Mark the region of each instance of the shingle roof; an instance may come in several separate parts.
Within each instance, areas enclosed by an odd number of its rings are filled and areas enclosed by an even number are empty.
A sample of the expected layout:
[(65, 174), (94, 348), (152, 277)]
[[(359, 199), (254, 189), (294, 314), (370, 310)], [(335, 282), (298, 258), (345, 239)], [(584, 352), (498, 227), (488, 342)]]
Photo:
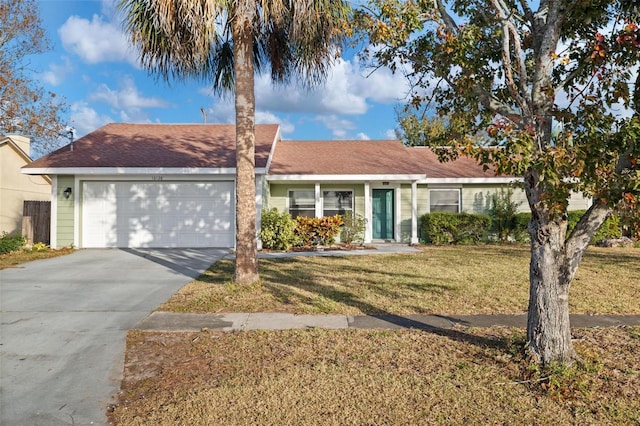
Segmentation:
[(474, 159), (467, 157), (460, 157), (456, 160), (451, 162), (440, 162), (437, 155), (429, 147), (407, 147), (407, 151), (412, 160), (418, 164), (424, 174), (425, 172), (428, 178), (482, 178), (495, 177), (496, 175), (493, 168), (484, 171), (482, 166)]
[[(73, 152), (68, 145), (31, 163), (27, 168), (51, 168), (66, 167), (79, 168), (120, 167), (155, 168), (159, 167), (174, 168), (235, 168), (235, 124), (133, 124), (111, 123), (73, 142)], [(278, 124), (268, 125), (256, 125), (256, 167), (266, 167), (271, 147), (278, 133)]]
[(354, 175), (383, 174), (419, 174), (425, 172), (415, 166), (408, 156), (405, 148), (400, 141), (395, 140), (357, 141), (335, 140), (331, 141), (278, 141), (270, 167), (269, 174), (331, 174)]
[(283, 175), (287, 174), (306, 175), (423, 175), (429, 178), (479, 178), (496, 177), (492, 170), (485, 171), (475, 160), (464, 157), (452, 162), (440, 163), (437, 156), (429, 147), (406, 147), (398, 140), (356, 141), (278, 141), (269, 171), (269, 175)]
[[(72, 151), (68, 145), (27, 165), (25, 169), (79, 168), (235, 168), (235, 124), (141, 124), (111, 123), (75, 141)], [(431, 149), (424, 147), (405, 147), (399, 140), (383, 140), (277, 141), (278, 124), (256, 125), (256, 168), (266, 168), (273, 142), (277, 142), (268, 173), (272, 175), (418, 175), (428, 178), (480, 178), (495, 177), (494, 171), (484, 171), (473, 159), (461, 158), (453, 162), (441, 163)]]

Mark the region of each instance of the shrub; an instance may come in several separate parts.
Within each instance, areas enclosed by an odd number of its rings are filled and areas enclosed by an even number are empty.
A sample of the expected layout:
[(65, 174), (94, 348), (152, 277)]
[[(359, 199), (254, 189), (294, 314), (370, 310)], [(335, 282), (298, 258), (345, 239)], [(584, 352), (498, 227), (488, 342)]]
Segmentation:
[(621, 228), (624, 235), (636, 241), (640, 241), (640, 202), (637, 198), (632, 201), (628, 201), (621, 206), (618, 213), (620, 220)]
[(501, 188), (500, 192), (493, 193), (491, 196), (491, 206), (488, 212), (491, 218), (491, 231), (497, 235), (499, 241), (507, 241), (511, 238), (515, 238), (514, 234), (515, 228), (515, 222), (518, 208), (521, 203), (512, 201), (513, 191), (510, 187), (506, 190)]
[(477, 214), (436, 212), (423, 215), (420, 219), (422, 236), (426, 243), (437, 244), (473, 244), (478, 243), (486, 239), (491, 220), (488, 215)]
[(340, 230), (340, 226), (344, 224), (341, 215), (336, 215), (330, 217), (326, 216), (321, 218), (313, 218), (301, 216), (296, 218), (296, 227), (295, 231), (299, 238), (301, 243), (306, 246), (319, 245), (329, 245), (335, 243), (335, 237)]
[[(595, 244), (605, 239), (614, 238), (620, 238), (622, 235), (622, 229), (619, 215), (613, 214), (605, 221), (592, 238), (591, 244)], [(569, 234), (577, 224), (581, 217), (585, 214), (586, 210), (568, 211), (568, 228), (567, 233)]]
[(530, 212), (523, 212), (517, 213), (514, 217), (512, 234), (511, 234), (515, 241), (520, 242), (530, 242), (530, 237), (528, 228), (532, 216)]
[(263, 247), (268, 249), (283, 250), (288, 250), (297, 242), (297, 236), (295, 232), (296, 226), (296, 221), (292, 219), (291, 215), (286, 212), (280, 213), (274, 208), (270, 210), (262, 210), (261, 221), (260, 237)]
[(49, 248), (50, 247), (46, 244), (41, 242), (40, 242), (33, 244), (33, 245), (31, 249), (32, 252), (43, 252), (48, 250)]
[(344, 223), (340, 234), (341, 242), (345, 244), (350, 245), (355, 242), (360, 243), (364, 242), (365, 221), (363, 217), (348, 210), (343, 216), (343, 221)]
[(23, 236), (19, 235), (13, 235), (3, 232), (0, 238), (0, 254), (3, 254), (19, 250), (26, 244), (26, 240)]

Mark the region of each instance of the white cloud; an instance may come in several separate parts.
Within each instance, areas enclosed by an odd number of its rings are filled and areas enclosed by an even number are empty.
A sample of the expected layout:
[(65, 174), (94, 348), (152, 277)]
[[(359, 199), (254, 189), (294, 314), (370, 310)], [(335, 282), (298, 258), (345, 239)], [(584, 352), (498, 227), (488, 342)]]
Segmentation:
[(40, 78), (44, 81), (48, 83), (53, 86), (57, 86), (63, 82), (67, 75), (73, 71), (74, 67), (71, 61), (67, 57), (63, 57), (63, 64), (53, 64), (53, 63), (49, 65), (49, 70), (44, 72), (40, 74)]
[(81, 137), (90, 132), (104, 125), (114, 121), (112, 118), (106, 115), (100, 114), (92, 108), (90, 108), (86, 102), (76, 102), (70, 106), (71, 113), (70, 120), (70, 124), (75, 130), (76, 137)]
[[(211, 106), (206, 108), (206, 121), (209, 123), (226, 123), (230, 124), (235, 122), (235, 105), (233, 100), (229, 99), (223, 99), (216, 102)], [(209, 89), (201, 89), (199, 92), (207, 96), (213, 96)]]
[(103, 102), (117, 110), (121, 121), (130, 122), (148, 122), (149, 119), (144, 109), (149, 108), (165, 108), (170, 106), (169, 102), (159, 98), (153, 97), (144, 97), (137, 88), (132, 78), (127, 76), (120, 80), (118, 90), (113, 90), (105, 84), (101, 84), (96, 92), (89, 95), (88, 99), (93, 102)]
[(385, 137), (388, 139), (394, 140), (398, 138), (397, 137), (395, 129), (387, 129), (385, 133)]
[(360, 132), (356, 134), (356, 139), (361, 140), (370, 140), (370, 137), (366, 134), (364, 132)]
[(80, 56), (83, 61), (90, 64), (125, 61), (133, 65), (138, 66), (137, 54), (129, 45), (126, 37), (117, 24), (104, 21), (101, 16), (93, 15), (92, 21), (76, 16), (70, 16), (67, 20), (58, 30), (63, 45), (66, 50)]
[(255, 120), (257, 124), (273, 124), (275, 123), (280, 125), (280, 129), (283, 134), (289, 134), (295, 132), (295, 125), (288, 120), (281, 118), (270, 112), (266, 111), (256, 111), (255, 116)]
[(321, 116), (317, 116), (314, 120), (321, 123), (330, 130), (334, 139), (347, 139), (349, 130), (353, 130), (357, 127), (352, 121), (340, 118), (336, 115), (323, 115)]
[(142, 96), (135, 85), (135, 83), (131, 77), (128, 76), (121, 79), (119, 83), (119, 90), (111, 90), (106, 84), (101, 84), (97, 92), (90, 96), (90, 100), (101, 100), (107, 103), (114, 108), (130, 109), (153, 108), (164, 108), (169, 106), (168, 102), (162, 99), (154, 97), (146, 97)]
[(340, 58), (333, 65), (329, 73), (325, 84), (311, 90), (305, 90), (301, 84), (295, 82), (285, 87), (272, 85), (269, 74), (260, 76), (256, 79), (256, 100), (257, 106), (263, 109), (282, 112), (359, 115), (367, 114), (370, 101), (389, 104), (401, 101), (409, 90), (405, 78), (400, 75), (395, 75), (389, 70), (382, 68), (369, 75), (365, 75), (360, 62), (355, 58), (350, 61)]
[[(382, 68), (371, 74), (366, 74), (361, 63), (355, 56), (352, 60), (338, 59), (332, 66), (325, 84), (310, 90), (305, 89), (298, 81), (285, 86), (272, 84), (270, 75), (264, 74), (256, 77), (255, 84), (256, 109), (264, 115), (269, 114), (278, 119), (278, 113), (295, 114), (316, 114), (315, 121), (319, 122), (332, 132), (333, 137), (339, 139), (346, 138), (356, 127), (352, 121), (337, 118), (342, 115), (353, 116), (366, 115), (372, 103), (394, 104), (403, 101), (409, 89), (407, 81), (402, 75), (394, 74), (389, 70)], [(234, 122), (233, 102), (229, 100), (217, 101), (208, 111), (208, 122)], [(202, 88), (199, 92), (203, 95), (216, 98), (209, 88)], [(269, 117), (269, 121), (281, 123), (284, 133), (289, 131), (282, 119), (274, 120)]]

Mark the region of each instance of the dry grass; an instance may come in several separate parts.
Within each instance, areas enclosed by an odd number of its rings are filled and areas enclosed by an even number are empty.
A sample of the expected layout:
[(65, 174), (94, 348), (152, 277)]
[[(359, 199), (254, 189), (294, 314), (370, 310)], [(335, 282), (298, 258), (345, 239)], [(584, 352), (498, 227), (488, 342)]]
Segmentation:
[(129, 333), (123, 390), (109, 418), (117, 425), (284, 425), (517, 424), (639, 424), (640, 417), (640, 328), (575, 330), (576, 346), (584, 361), (577, 367), (538, 372), (522, 355), (523, 331), (496, 328), (480, 330), (460, 330), (436, 334), (422, 331), (320, 330), (222, 333), (216, 332), (186, 333), (155, 333), (135, 331)]
[[(348, 314), (405, 314), (418, 313), (463, 314), (517, 313), (526, 311), (528, 296), (528, 278), (529, 248), (524, 246), (487, 246), (424, 247), (422, 253), (413, 254), (331, 257), (303, 257), (284, 259), (260, 259), (261, 284), (250, 287), (240, 287), (230, 283), (234, 264), (227, 260), (216, 264), (198, 279), (188, 284), (159, 309), (180, 312), (274, 312)], [(572, 313), (640, 314), (640, 249), (604, 249), (592, 247), (588, 251), (572, 286), (570, 305)]]
[(22, 250), (4, 254), (0, 254), (0, 269), (3, 269), (13, 267), (36, 260), (52, 258), (72, 253), (73, 249), (69, 248), (55, 249), (48, 249), (44, 251), (38, 251)]

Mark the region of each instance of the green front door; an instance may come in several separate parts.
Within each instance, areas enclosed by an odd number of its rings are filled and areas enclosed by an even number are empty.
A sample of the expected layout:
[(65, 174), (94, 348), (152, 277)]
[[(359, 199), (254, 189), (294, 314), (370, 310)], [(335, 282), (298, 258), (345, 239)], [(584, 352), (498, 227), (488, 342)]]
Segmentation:
[(394, 238), (394, 189), (372, 189), (372, 235), (373, 239), (381, 239), (390, 240)]

